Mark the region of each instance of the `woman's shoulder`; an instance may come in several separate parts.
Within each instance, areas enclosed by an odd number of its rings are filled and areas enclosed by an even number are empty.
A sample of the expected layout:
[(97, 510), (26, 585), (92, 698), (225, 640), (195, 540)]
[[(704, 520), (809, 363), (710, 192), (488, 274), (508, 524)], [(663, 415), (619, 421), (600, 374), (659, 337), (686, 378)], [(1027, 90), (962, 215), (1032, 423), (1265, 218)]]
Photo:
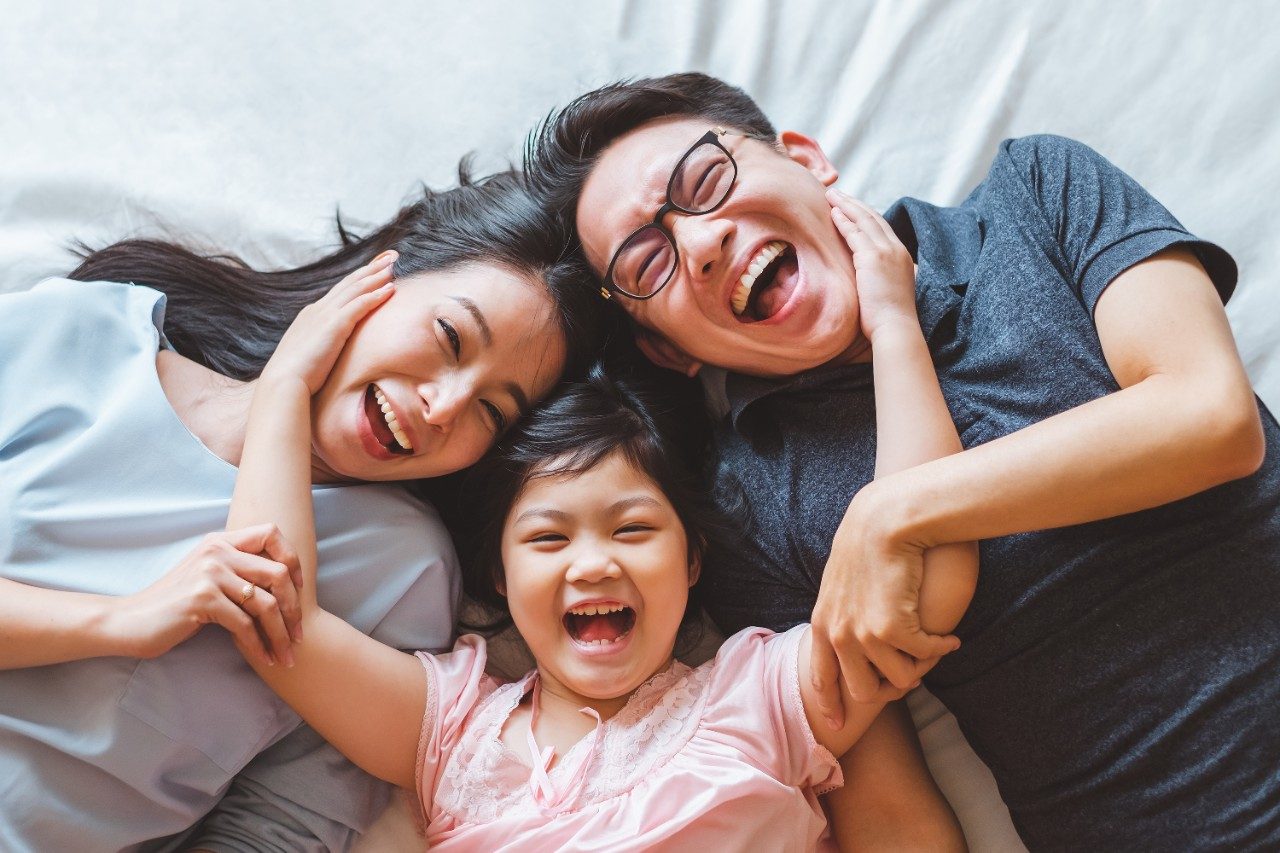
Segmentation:
[(86, 282), (60, 278), (49, 278), (30, 289), (2, 295), (4, 308), (0, 312), (0, 322), (20, 335), (25, 332), (24, 346), (32, 341), (52, 342), (56, 339), (75, 345), (72, 352), (121, 346), (132, 348), (139, 341), (152, 342), (160, 339), (165, 307), (165, 295), (151, 288), (111, 282)]

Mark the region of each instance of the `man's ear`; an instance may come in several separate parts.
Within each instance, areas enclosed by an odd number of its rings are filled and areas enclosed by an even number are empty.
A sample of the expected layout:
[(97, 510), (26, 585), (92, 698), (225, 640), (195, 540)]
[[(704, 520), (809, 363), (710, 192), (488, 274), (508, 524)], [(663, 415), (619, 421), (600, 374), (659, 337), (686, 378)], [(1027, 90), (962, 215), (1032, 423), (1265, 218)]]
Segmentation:
[(694, 359), (666, 338), (639, 325), (634, 327), (635, 344), (649, 360), (660, 367), (677, 371), (689, 377), (695, 376), (702, 367), (702, 363)]
[(826, 186), (832, 186), (838, 178), (838, 171), (828, 158), (815, 139), (795, 131), (783, 131), (778, 138), (789, 157), (799, 163), (812, 173)]

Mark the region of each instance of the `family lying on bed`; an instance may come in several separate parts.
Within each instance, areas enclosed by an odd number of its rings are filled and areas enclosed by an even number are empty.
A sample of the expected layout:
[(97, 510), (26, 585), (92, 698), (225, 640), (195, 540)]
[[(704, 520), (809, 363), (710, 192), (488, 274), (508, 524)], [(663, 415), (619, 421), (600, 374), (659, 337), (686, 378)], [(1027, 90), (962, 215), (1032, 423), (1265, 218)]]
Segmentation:
[[(159, 242), (127, 241), (91, 254), (70, 277), (0, 298), (0, 638), (0, 849), (344, 849), (380, 810), (390, 782), (415, 791), (432, 849), (963, 849), (960, 826), (930, 777), (898, 698), (922, 680), (953, 711), (1032, 849), (1265, 849), (1280, 842), (1280, 494), (1279, 427), (1251, 391), (1221, 306), (1236, 284), (1232, 258), (1191, 234), (1132, 180), (1084, 145), (1047, 135), (1003, 142), (985, 180), (956, 208), (903, 199), (882, 215), (832, 187), (838, 175), (814, 139), (774, 128), (745, 93), (704, 75), (686, 74), (603, 87), (563, 108), (532, 135), (524, 169), (427, 195), (380, 229), (306, 268), (266, 274)], [(487, 676), (484, 639), (450, 641), (459, 572), (449, 535), (431, 507), (379, 481), (406, 481), (432, 495), (460, 538), (462, 585), (526, 642), (537, 668), (513, 683)], [(604, 329), (624, 314), (638, 350), (656, 365), (700, 378), (717, 420), (710, 437), (672, 385), (605, 353)], [(691, 669), (673, 658), (699, 601), (729, 637), (713, 660)]]

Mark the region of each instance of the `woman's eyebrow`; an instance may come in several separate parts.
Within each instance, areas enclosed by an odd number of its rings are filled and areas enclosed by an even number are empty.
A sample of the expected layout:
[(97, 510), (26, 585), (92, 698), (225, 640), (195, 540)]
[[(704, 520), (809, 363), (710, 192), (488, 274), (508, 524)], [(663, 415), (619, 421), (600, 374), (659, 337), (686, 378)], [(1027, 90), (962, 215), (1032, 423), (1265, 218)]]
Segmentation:
[(545, 519), (562, 523), (566, 522), (571, 518), (568, 514), (562, 511), (546, 507), (533, 507), (521, 513), (511, 524), (515, 526), (527, 520), (540, 519)]
[(491, 329), (486, 319), (476, 303), (469, 298), (464, 296), (451, 295), (448, 297), (456, 302), (471, 315), (479, 328), (485, 345), (490, 347), (494, 341)]

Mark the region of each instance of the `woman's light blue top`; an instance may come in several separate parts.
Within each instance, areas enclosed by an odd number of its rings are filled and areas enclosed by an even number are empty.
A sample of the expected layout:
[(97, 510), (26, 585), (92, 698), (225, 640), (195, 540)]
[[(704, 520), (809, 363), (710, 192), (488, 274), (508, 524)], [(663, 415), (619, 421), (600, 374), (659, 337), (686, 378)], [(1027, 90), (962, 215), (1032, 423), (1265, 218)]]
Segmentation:
[[(315, 741), (298, 719), (251, 671), (221, 627), (211, 626), (155, 661), (107, 657), (0, 673), (0, 850), (116, 850), (184, 832), (218, 804), (235, 780), (230, 814), (214, 812), (203, 835), (188, 837), (211, 849), (247, 849), (255, 838), (277, 833), (285, 848), (337, 847), (368, 819), (376, 785)], [(0, 296), (0, 577), (51, 589), (122, 595), (144, 588), (176, 566), (207, 532), (224, 529), (236, 471), (189, 433), (166, 400), (155, 369), (166, 297), (151, 288), (50, 279), (28, 292)], [(313, 488), (319, 544), (319, 598), (324, 607), (387, 644), (408, 649), (448, 647), (459, 586), (454, 551), (438, 516), (395, 486), (360, 485)]]

